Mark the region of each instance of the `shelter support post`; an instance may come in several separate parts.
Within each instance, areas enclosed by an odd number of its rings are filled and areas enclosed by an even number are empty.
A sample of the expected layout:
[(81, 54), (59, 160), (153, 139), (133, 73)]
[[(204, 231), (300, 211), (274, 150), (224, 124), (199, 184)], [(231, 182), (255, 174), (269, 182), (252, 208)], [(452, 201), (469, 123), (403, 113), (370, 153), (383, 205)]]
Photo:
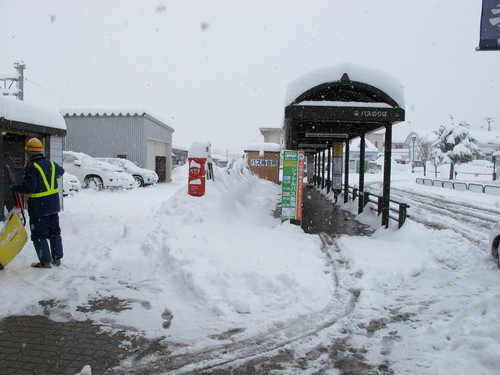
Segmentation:
[(362, 213), (365, 205), (364, 201), (365, 197), (364, 191), (365, 192), (364, 184), (365, 164), (365, 149), (366, 145), (365, 134), (363, 133), (360, 137), (360, 144), (359, 177), (359, 190), (362, 194), (359, 194), (358, 205), (358, 214)]
[(322, 156), (320, 151), (318, 154), (318, 182), (317, 187), (319, 188), (321, 187), (322, 179), (321, 172)]
[(350, 151), (349, 142), (344, 142), (345, 148), (344, 169), (344, 203), (347, 203), (349, 199), (349, 153)]
[(324, 189), (325, 185), (325, 150), (323, 150), (322, 153), (321, 172), (322, 177), (321, 180), (321, 189)]
[(315, 187), (319, 187), (320, 177), (320, 155), (317, 151), (316, 156), (316, 163), (315, 170), (316, 176), (315, 183)]
[(327, 147), (327, 194), (330, 192), (331, 184), (331, 146), (328, 142)]
[(381, 224), (387, 228), (388, 228), (389, 224), (390, 202), (390, 189), (391, 167), (391, 156), (392, 134), (392, 124), (385, 124), (385, 135), (384, 158), (383, 188), (382, 207), (382, 220)]
[(315, 155), (316, 160), (315, 171), (315, 182), (314, 186), (317, 187), (319, 186), (320, 170), (320, 155), (321, 154), (317, 153)]
[(316, 186), (317, 172), (317, 155), (316, 152), (313, 156), (313, 160), (314, 164), (313, 169), (313, 173), (312, 180), (313, 186)]

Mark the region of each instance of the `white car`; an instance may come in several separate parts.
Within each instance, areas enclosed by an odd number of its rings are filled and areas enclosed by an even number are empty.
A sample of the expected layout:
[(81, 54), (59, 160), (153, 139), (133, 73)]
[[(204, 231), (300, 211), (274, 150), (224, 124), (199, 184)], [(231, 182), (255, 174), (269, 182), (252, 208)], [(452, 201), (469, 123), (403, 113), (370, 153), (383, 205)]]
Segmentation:
[(63, 168), (69, 173), (74, 175), (82, 182), (83, 188), (92, 188), (96, 190), (101, 190), (105, 188), (123, 188), (130, 189), (135, 186), (135, 181), (133, 177), (119, 168), (111, 164), (97, 160), (89, 155), (83, 153), (68, 151), (63, 151)]
[(81, 184), (77, 177), (65, 171), (62, 178), (63, 178), (63, 196), (67, 196), (72, 192), (76, 192), (80, 191), (81, 187)]
[(147, 169), (139, 167), (134, 163), (128, 159), (118, 158), (95, 158), (98, 160), (110, 163), (122, 169), (133, 176), (136, 182), (136, 187), (141, 187), (154, 184), (158, 181), (158, 175), (154, 171)]
[(491, 254), (498, 263), (499, 268), (500, 266), (499, 246), (500, 242), (500, 222), (497, 222), (490, 232), (489, 246)]

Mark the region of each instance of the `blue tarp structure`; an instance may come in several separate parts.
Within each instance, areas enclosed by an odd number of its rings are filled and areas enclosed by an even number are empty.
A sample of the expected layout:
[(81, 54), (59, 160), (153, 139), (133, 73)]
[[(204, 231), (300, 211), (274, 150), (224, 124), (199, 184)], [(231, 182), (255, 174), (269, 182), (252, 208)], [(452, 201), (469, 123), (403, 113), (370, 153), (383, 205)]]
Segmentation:
[(500, 50), (500, 0), (483, 0), (482, 8), (480, 32), (480, 42), (477, 50)]

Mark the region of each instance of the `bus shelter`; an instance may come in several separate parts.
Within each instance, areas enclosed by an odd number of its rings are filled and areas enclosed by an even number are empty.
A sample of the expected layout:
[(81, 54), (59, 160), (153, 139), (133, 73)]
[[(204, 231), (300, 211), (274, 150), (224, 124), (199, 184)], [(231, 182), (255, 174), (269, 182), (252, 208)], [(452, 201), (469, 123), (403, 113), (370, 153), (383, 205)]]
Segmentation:
[[(314, 159), (316, 171), (325, 174), (325, 165), (330, 178), (330, 158), (333, 145), (343, 144), (345, 155), (349, 155), (349, 140), (360, 137), (360, 156), (359, 183), (360, 211), (363, 206), (362, 198), (364, 189), (365, 159), (365, 134), (385, 128), (382, 210), (382, 225), (389, 226), (392, 128), (393, 124), (404, 121), (405, 117), (403, 87), (396, 79), (380, 71), (349, 64), (343, 64), (337, 66), (318, 70), (308, 73), (291, 82), (287, 89), (285, 101), (284, 136), (286, 149), (304, 151), (308, 157)], [(344, 200), (347, 201), (349, 189), (349, 157), (344, 159), (344, 177), (343, 186)]]

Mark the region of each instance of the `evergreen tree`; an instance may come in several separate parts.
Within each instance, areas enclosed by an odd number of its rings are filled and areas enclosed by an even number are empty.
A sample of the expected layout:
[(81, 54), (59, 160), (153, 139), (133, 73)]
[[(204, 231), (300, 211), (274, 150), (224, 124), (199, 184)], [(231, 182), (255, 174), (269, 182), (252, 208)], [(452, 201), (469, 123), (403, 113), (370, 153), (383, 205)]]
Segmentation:
[(483, 156), (477, 144), (477, 141), (469, 134), (469, 125), (465, 122), (460, 122), (457, 126), (456, 124), (442, 125), (435, 133), (438, 139), (434, 142), (435, 154), (437, 157), (440, 152), (443, 158), (450, 160), (450, 171), (449, 180), (453, 179), (455, 164), (466, 163)]

